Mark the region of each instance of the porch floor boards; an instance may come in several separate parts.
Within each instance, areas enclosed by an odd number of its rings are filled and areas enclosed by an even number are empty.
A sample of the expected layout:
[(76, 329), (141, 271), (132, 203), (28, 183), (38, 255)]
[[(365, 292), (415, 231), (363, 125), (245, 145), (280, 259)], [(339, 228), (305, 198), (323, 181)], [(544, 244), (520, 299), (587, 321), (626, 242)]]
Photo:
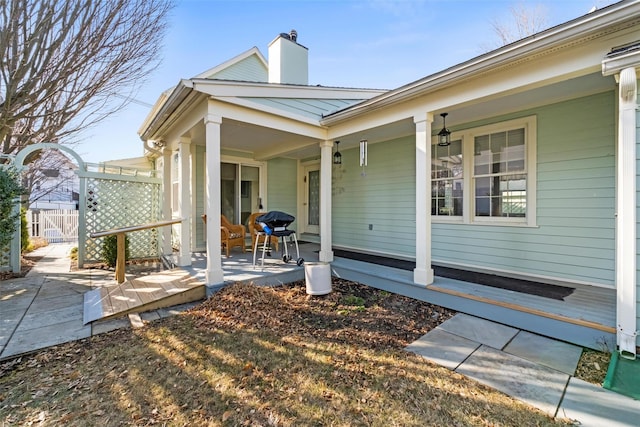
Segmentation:
[(515, 310), (592, 328), (609, 333), (615, 333), (615, 300), (616, 296), (615, 290), (611, 289), (582, 285), (575, 285), (575, 290), (562, 301), (508, 290), (498, 289), (472, 283), (437, 277), (433, 284), (426, 287), (429, 289), (446, 293)]
[(143, 312), (204, 299), (206, 294), (205, 284), (182, 269), (174, 269), (126, 281), (121, 284), (106, 286), (87, 292), (84, 296), (84, 323), (86, 324), (94, 321), (136, 312)]
[(405, 270), (337, 257), (332, 264), (334, 275), (388, 291), (397, 293), (454, 310), (508, 325), (531, 332), (599, 350), (605, 345), (615, 345), (615, 307), (616, 293), (615, 289), (583, 285), (570, 285), (575, 288), (574, 292), (563, 300), (559, 300), (452, 279), (436, 276), (433, 284), (426, 286), (413, 284), (413, 272)]

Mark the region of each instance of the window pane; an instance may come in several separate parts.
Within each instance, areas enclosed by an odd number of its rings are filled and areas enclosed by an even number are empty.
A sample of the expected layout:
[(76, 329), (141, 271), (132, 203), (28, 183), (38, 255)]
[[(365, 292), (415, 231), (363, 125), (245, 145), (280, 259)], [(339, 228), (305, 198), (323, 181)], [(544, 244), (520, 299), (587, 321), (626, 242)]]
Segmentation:
[(510, 217), (525, 217), (526, 211), (526, 175), (512, 175), (503, 177), (501, 184), (502, 207), (501, 208), (503, 216)]
[(485, 135), (474, 138), (474, 173), (477, 175), (482, 175), (490, 173), (489, 165), (491, 162), (490, 139), (489, 135)]
[(431, 195), (432, 199), (431, 210), (432, 215), (441, 216), (462, 216), (463, 183), (462, 140), (458, 139), (451, 142), (450, 146), (444, 146), (432, 145), (432, 168), (431, 179), (432, 177)]
[(491, 172), (494, 173), (505, 172), (507, 163), (505, 154), (506, 144), (506, 132), (502, 132), (498, 133), (490, 134), (491, 151), (493, 155)]
[(525, 152), (524, 129), (516, 129), (508, 132), (508, 165), (507, 170), (510, 172), (525, 172)]

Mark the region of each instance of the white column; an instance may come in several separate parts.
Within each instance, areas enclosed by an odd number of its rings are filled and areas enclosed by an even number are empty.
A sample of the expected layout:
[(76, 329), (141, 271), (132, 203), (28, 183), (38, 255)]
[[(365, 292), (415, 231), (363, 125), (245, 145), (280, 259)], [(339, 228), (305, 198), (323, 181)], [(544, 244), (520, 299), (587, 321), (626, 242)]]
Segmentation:
[(616, 265), (617, 311), (617, 342), (621, 356), (635, 359), (636, 353), (637, 322), (636, 313), (636, 233), (636, 211), (637, 207), (636, 196), (636, 132), (637, 80), (635, 68), (631, 67), (621, 70), (619, 84), (619, 99), (617, 177), (617, 190)]
[(416, 209), (415, 213), (416, 227), (416, 267), (414, 271), (414, 283), (427, 286), (433, 282), (434, 275), (431, 266), (431, 210), (430, 206), (431, 194), (431, 124), (434, 116), (430, 113), (426, 113), (422, 116), (415, 116), (414, 121), (416, 128)]
[(320, 224), (320, 245), (319, 260), (325, 262), (333, 262), (332, 239), (332, 177), (333, 141), (325, 141), (320, 142), (321, 152), (320, 183), (320, 216), (319, 220)]
[(191, 234), (192, 214), (191, 191), (191, 140), (187, 137), (181, 137), (178, 144), (180, 156), (179, 169), (179, 206), (180, 218), (182, 218), (180, 233), (180, 248), (178, 266), (187, 266), (191, 265)]
[[(171, 161), (172, 153), (170, 149), (164, 147), (163, 154), (162, 176), (163, 184), (163, 189), (162, 214), (164, 220), (169, 220), (172, 216), (172, 197)], [(162, 253), (165, 255), (172, 255), (172, 246), (171, 237), (172, 227), (161, 227), (162, 239)]]
[(204, 119), (205, 125), (206, 155), (206, 172), (207, 176), (206, 187), (206, 212), (207, 218), (206, 229), (207, 243), (206, 241), (207, 255), (207, 261), (206, 280), (207, 284), (220, 284), (224, 282), (224, 277), (222, 268), (220, 244), (221, 240), (220, 223), (220, 219), (221, 205), (220, 200), (221, 196), (220, 187), (220, 161), (221, 129), (222, 117), (208, 112)]

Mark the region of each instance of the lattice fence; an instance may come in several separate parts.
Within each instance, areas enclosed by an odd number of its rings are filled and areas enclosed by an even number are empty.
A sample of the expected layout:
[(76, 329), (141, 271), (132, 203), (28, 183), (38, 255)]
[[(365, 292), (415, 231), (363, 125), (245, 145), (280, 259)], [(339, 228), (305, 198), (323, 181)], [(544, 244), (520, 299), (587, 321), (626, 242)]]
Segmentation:
[[(108, 230), (116, 228), (145, 224), (158, 221), (161, 217), (161, 193), (160, 180), (148, 178), (144, 180), (134, 177), (128, 177), (119, 175), (111, 177), (102, 175), (98, 177), (86, 176), (85, 220), (86, 232), (84, 262), (95, 262), (101, 260), (103, 238), (89, 239), (90, 233)], [(158, 233), (157, 229), (149, 229), (128, 234), (131, 259), (155, 257), (159, 255)]]

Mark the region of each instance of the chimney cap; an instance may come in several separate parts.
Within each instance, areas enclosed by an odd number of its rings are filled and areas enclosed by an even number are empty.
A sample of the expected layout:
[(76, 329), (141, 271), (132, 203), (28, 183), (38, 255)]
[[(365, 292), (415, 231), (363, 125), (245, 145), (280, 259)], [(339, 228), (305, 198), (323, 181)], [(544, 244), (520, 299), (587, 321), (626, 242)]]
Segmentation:
[(296, 30), (294, 29), (293, 29), (288, 33), (280, 33), (280, 37), (290, 40), (297, 43), (297, 37), (298, 35)]

